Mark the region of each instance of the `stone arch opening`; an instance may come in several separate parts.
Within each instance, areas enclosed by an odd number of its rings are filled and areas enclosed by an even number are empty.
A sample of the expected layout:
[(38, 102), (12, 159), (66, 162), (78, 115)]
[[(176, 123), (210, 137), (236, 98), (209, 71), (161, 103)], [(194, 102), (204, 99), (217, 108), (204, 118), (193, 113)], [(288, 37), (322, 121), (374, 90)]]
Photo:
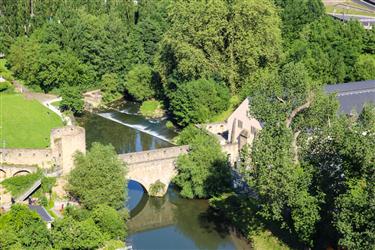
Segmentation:
[(31, 173), (29, 172), (31, 171), (25, 170), (21, 170), (16, 172), (13, 174), (13, 178), (15, 176), (23, 176)]
[(0, 170), (0, 180), (4, 180), (6, 178), (6, 174), (5, 170), (1, 169)]

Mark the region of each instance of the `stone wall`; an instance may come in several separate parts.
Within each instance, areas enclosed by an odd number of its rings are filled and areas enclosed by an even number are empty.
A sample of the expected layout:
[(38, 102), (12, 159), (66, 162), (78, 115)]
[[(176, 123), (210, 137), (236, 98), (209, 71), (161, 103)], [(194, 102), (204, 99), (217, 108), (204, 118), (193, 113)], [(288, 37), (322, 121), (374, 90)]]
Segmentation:
[(49, 169), (53, 167), (61, 169), (63, 174), (67, 174), (73, 166), (73, 156), (77, 150), (78, 151), (85, 153), (86, 148), (85, 139), (85, 131), (83, 128), (75, 126), (67, 126), (62, 128), (52, 129), (50, 138), (51, 140), (50, 148), (40, 149), (0, 149), (0, 162), (3, 165), (19, 167), (20, 169), (35, 166), (45, 169)]
[(48, 168), (54, 160), (53, 157), (52, 150), (49, 148), (45, 149), (0, 149), (0, 160), (3, 164), (18, 165), (37, 165), (42, 168)]

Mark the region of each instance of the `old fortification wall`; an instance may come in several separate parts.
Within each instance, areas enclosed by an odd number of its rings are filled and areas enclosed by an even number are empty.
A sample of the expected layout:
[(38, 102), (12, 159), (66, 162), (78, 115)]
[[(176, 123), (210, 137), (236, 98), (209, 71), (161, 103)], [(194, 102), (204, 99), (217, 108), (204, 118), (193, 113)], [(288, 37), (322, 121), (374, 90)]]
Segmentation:
[[(48, 169), (54, 167), (63, 170), (63, 174), (68, 173), (73, 166), (73, 156), (76, 151), (85, 152), (86, 147), (85, 142), (85, 131), (83, 128), (75, 126), (66, 126), (66, 127), (54, 129), (51, 132), (51, 141), (50, 148), (40, 149), (0, 149), (0, 162), (4, 165), (16, 167), (21, 170), (26, 169), (31, 166), (37, 166), (43, 169)], [(4, 171), (0, 166), (0, 170)]]
[(53, 161), (52, 151), (50, 148), (44, 149), (9, 149), (0, 149), (0, 160), (3, 164), (18, 165), (37, 165), (42, 168), (48, 168)]

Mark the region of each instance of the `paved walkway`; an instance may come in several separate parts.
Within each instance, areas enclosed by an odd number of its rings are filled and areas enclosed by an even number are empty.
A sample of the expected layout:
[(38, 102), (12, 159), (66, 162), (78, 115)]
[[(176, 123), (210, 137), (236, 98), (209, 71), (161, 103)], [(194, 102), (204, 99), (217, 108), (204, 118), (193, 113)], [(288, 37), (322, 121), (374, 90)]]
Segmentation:
[(61, 111), (53, 105), (52, 104), (52, 103), (61, 101), (63, 99), (60, 97), (56, 97), (53, 99), (48, 99), (44, 101), (41, 102), (44, 106), (48, 108), (59, 116), (60, 116), (63, 121), (67, 123), (65, 124), (69, 126), (72, 125), (72, 121), (71, 121), (70, 117), (63, 115)]

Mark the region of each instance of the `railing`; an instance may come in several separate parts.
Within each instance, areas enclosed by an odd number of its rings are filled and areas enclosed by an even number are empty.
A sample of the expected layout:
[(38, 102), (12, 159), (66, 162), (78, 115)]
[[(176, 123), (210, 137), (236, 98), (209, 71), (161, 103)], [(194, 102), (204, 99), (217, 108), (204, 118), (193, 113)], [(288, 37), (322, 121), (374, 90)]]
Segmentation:
[(41, 179), (40, 179), (36, 181), (29, 189), (16, 199), (18, 203), (23, 201), (31, 195), (41, 184)]

